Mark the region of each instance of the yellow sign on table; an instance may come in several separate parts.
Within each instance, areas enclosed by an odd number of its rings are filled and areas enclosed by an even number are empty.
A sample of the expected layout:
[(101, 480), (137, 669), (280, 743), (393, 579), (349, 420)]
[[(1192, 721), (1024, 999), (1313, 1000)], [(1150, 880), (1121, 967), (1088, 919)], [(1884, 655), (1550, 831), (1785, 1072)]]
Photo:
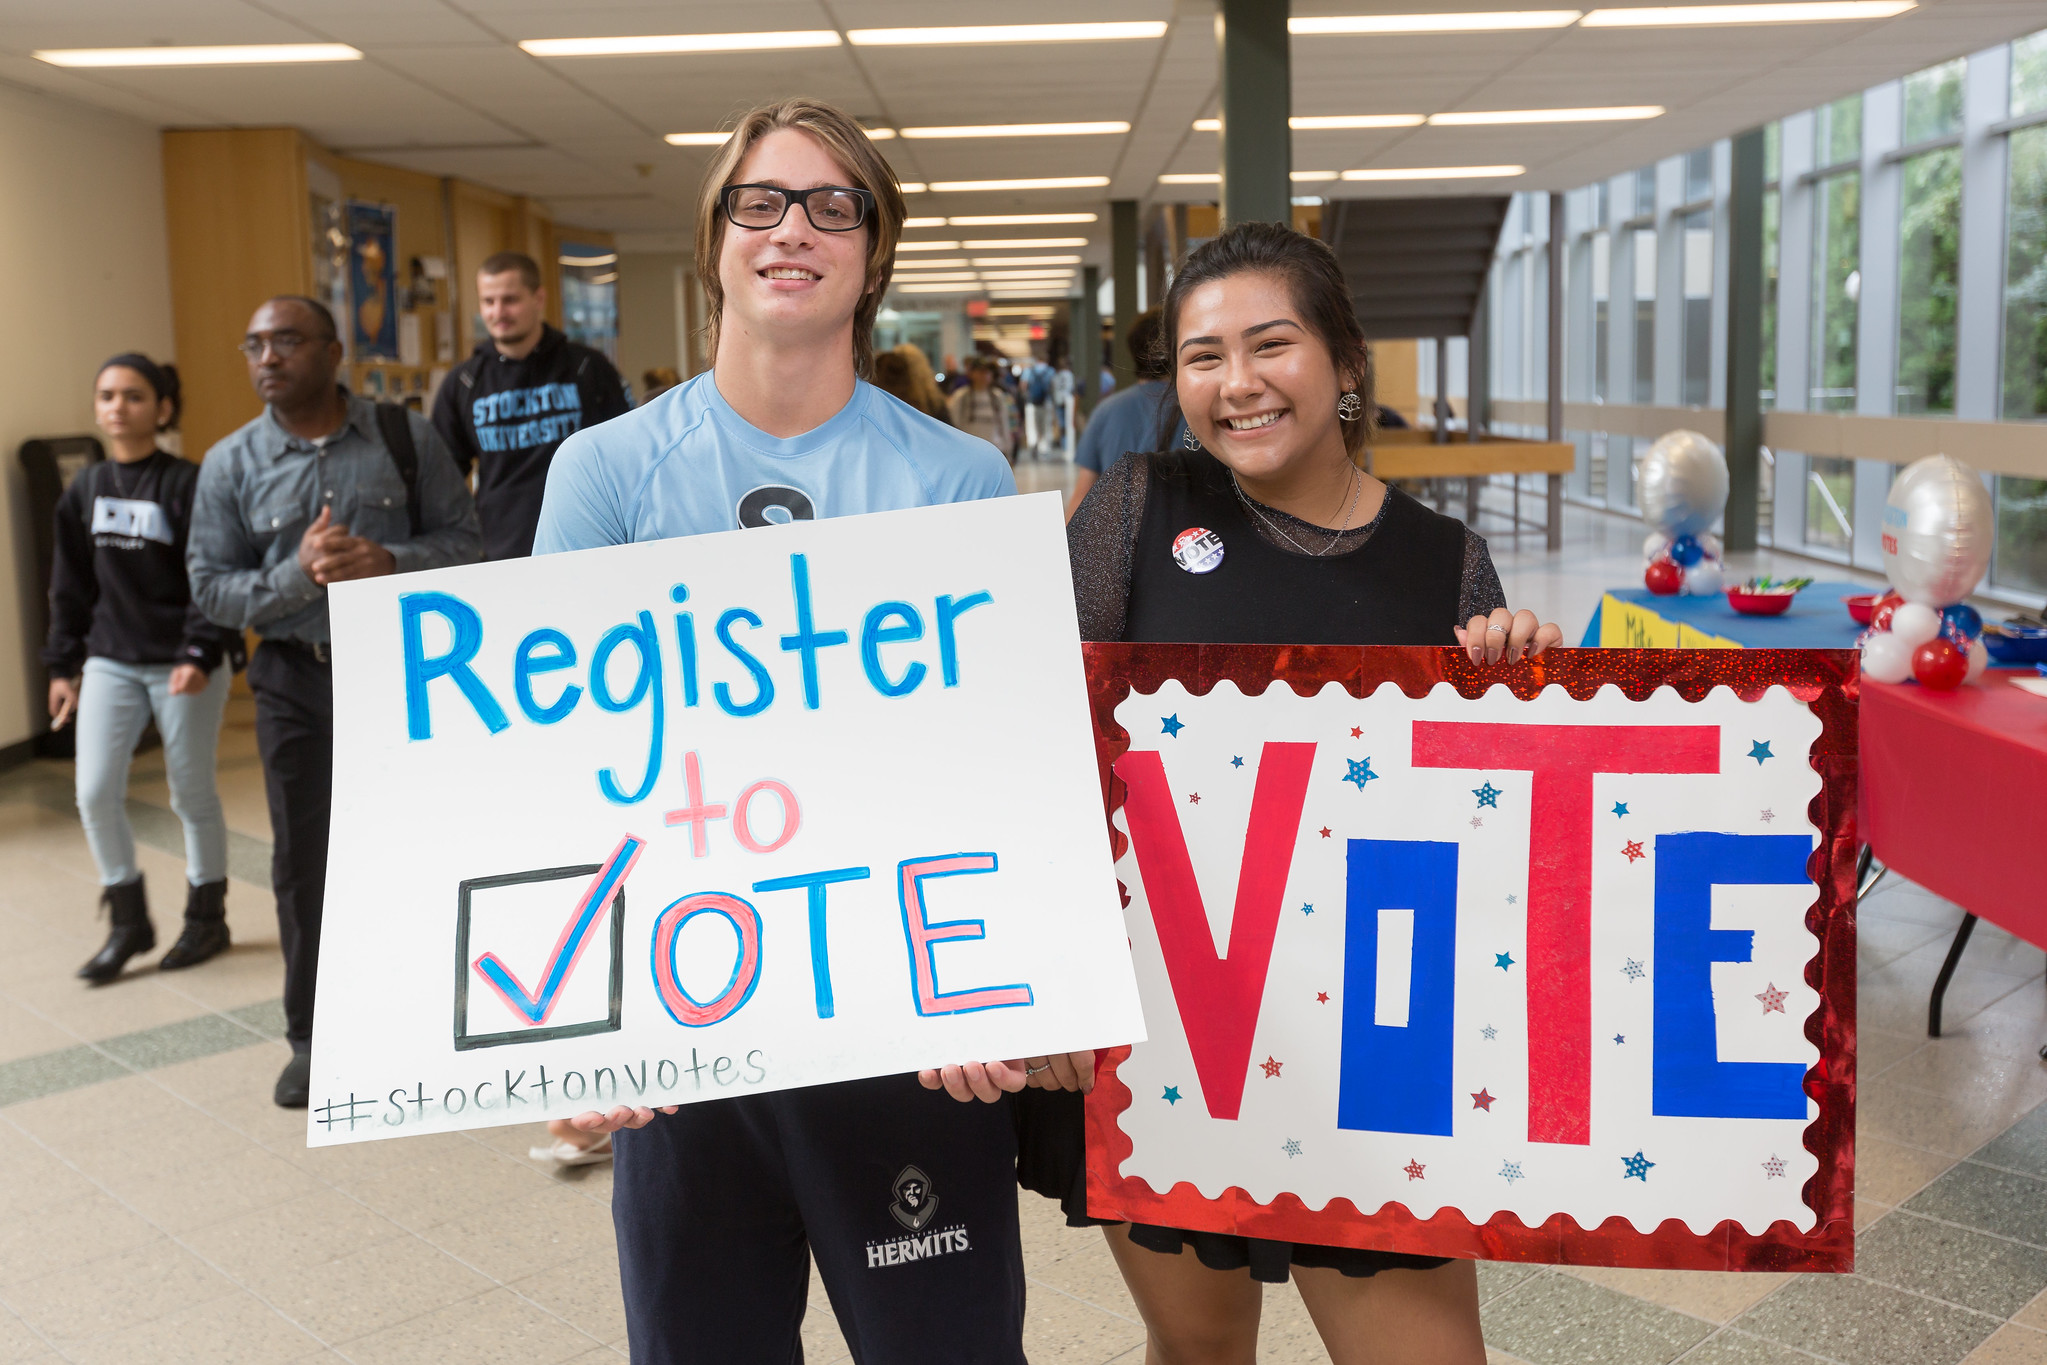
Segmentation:
[(1646, 605), (1626, 601), (1608, 592), (1601, 603), (1599, 646), (1615, 648), (1743, 648), (1739, 642), (1661, 616)]

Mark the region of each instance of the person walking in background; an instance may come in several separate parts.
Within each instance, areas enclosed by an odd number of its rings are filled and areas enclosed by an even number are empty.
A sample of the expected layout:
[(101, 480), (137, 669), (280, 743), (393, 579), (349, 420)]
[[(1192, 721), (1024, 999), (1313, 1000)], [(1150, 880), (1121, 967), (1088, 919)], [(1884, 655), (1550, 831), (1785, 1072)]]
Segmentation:
[(174, 971), (206, 961), (230, 946), (225, 918), (227, 832), (215, 780), (217, 744), (232, 674), (244, 662), (241, 636), (210, 623), (193, 603), (184, 560), (200, 468), (159, 448), (157, 436), (177, 425), (181, 401), (176, 371), (141, 354), (124, 352), (102, 365), (94, 384), (94, 416), (111, 449), (111, 459), (90, 465), (66, 488), (56, 507), (49, 632), (43, 658), (50, 673), (48, 706), (54, 729), (75, 719), (77, 803), (111, 925), (105, 945), (76, 974), (97, 986), (117, 979), (130, 957), (152, 950), (156, 941), (125, 803), (132, 754), (152, 718), (163, 740), (171, 803), (185, 832), (187, 889), (182, 933), (156, 965)]
[(213, 446), (200, 470), (187, 563), (194, 599), (213, 622), (264, 637), (249, 666), (273, 837), (273, 882), (285, 968), (284, 1008), (293, 1056), (278, 1079), (273, 1098), (283, 1108), (307, 1105), (313, 1014), (332, 799), (333, 701), (327, 590), (331, 583), (477, 561), (483, 548), (474, 504), (446, 448), (425, 418), (351, 394), (336, 381), (344, 351), (328, 308), (309, 298), (279, 295), (256, 310), (240, 347), (266, 411)]
[(1051, 447), (1054, 423), (1051, 405), (1054, 370), (1043, 359), (1033, 356), (1031, 363), (1024, 368), (1019, 378), (1024, 416), (1024, 445), (1033, 459), (1048, 458)]
[(908, 368), (912, 390), (916, 396), (911, 404), (934, 418), (950, 424), (951, 418), (946, 396), (941, 389), (930, 361), (922, 349), (913, 343), (903, 342), (893, 348), (891, 353), (901, 358)]
[(951, 396), (949, 408), (952, 425), (989, 442), (1013, 464), (1016, 456), (1014, 403), (1010, 395), (996, 385), (994, 363), (978, 355), (968, 363), (968, 383)]
[(1055, 416), (1056, 438), (1062, 460), (1071, 461), (1074, 456), (1073, 428), (1074, 418), (1075, 381), (1068, 358), (1062, 355), (1054, 372), (1051, 387), (1052, 404)]
[(485, 559), (496, 560), (529, 556), (551, 460), (561, 441), (577, 430), (630, 411), (631, 399), (616, 369), (602, 353), (571, 340), (544, 320), (547, 296), (537, 262), (520, 252), (501, 252), (484, 259), (477, 276), (479, 308), (488, 335), (439, 387), (432, 422), (465, 479), (474, 467), (476, 509), (484, 537)]
[(1096, 481), (1128, 452), (1148, 452), (1176, 448), (1185, 438), (1186, 426), (1174, 412), (1172, 430), (1162, 433), (1159, 429), (1170, 405), (1166, 361), (1161, 352), (1161, 311), (1155, 307), (1140, 313), (1126, 334), (1137, 380), (1128, 388), (1099, 401), (1080, 438), (1075, 458), (1075, 478), (1066, 513), (1070, 519)]

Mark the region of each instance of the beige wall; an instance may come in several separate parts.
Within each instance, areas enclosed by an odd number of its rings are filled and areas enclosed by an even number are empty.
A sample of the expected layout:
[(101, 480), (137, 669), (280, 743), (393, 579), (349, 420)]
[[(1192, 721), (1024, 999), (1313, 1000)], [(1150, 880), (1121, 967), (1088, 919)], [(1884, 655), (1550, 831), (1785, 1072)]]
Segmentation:
[(649, 368), (670, 367), (687, 378), (685, 296), (691, 257), (679, 252), (621, 252), (618, 263), (619, 369), (638, 399), (646, 395), (642, 376)]
[(0, 562), (0, 746), (21, 742), (42, 728), (45, 675), (24, 631), (34, 618), (37, 577), (18, 450), (25, 438), (92, 432), (90, 385), (97, 362), (126, 349), (171, 359), (173, 336), (159, 137), (155, 127), (0, 85), (0, 245), (0, 312), (10, 323), (0, 334), (0, 492), (9, 546)]

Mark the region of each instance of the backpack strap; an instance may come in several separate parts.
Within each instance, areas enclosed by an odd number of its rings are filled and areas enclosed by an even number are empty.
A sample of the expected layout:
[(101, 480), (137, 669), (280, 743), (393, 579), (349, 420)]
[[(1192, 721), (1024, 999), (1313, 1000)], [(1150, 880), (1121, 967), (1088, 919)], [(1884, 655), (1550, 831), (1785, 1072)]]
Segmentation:
[(409, 422), (409, 411), (401, 405), (378, 403), (375, 408), (378, 427), (404, 485), (411, 538), (417, 539), (422, 531), (422, 515), (418, 493), (419, 463), (418, 454)]

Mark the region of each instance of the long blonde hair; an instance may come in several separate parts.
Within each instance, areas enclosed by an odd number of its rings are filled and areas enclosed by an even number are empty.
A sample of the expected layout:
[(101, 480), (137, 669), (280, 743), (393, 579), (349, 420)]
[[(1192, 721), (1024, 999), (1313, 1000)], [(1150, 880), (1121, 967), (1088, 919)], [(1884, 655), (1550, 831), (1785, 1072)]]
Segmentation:
[(943, 418), (946, 412), (946, 399), (937, 382), (932, 364), (920, 347), (911, 342), (903, 342), (893, 348), (893, 353), (905, 361), (916, 403), (932, 415)]
[(856, 373), (863, 378), (871, 377), (873, 357), (873, 326), (892, 273), (894, 252), (907, 211), (893, 169), (853, 118), (833, 106), (815, 100), (796, 98), (761, 106), (742, 115), (705, 175), (698, 203), (695, 246), (696, 271), (708, 305), (706, 326), (710, 353), (715, 357), (725, 295), (717, 268), (728, 223), (719, 205), (723, 192), (754, 145), (767, 134), (782, 129), (799, 129), (816, 139), (856, 186), (874, 195), (875, 211), (869, 223), (866, 286), (854, 315), (853, 346)]

